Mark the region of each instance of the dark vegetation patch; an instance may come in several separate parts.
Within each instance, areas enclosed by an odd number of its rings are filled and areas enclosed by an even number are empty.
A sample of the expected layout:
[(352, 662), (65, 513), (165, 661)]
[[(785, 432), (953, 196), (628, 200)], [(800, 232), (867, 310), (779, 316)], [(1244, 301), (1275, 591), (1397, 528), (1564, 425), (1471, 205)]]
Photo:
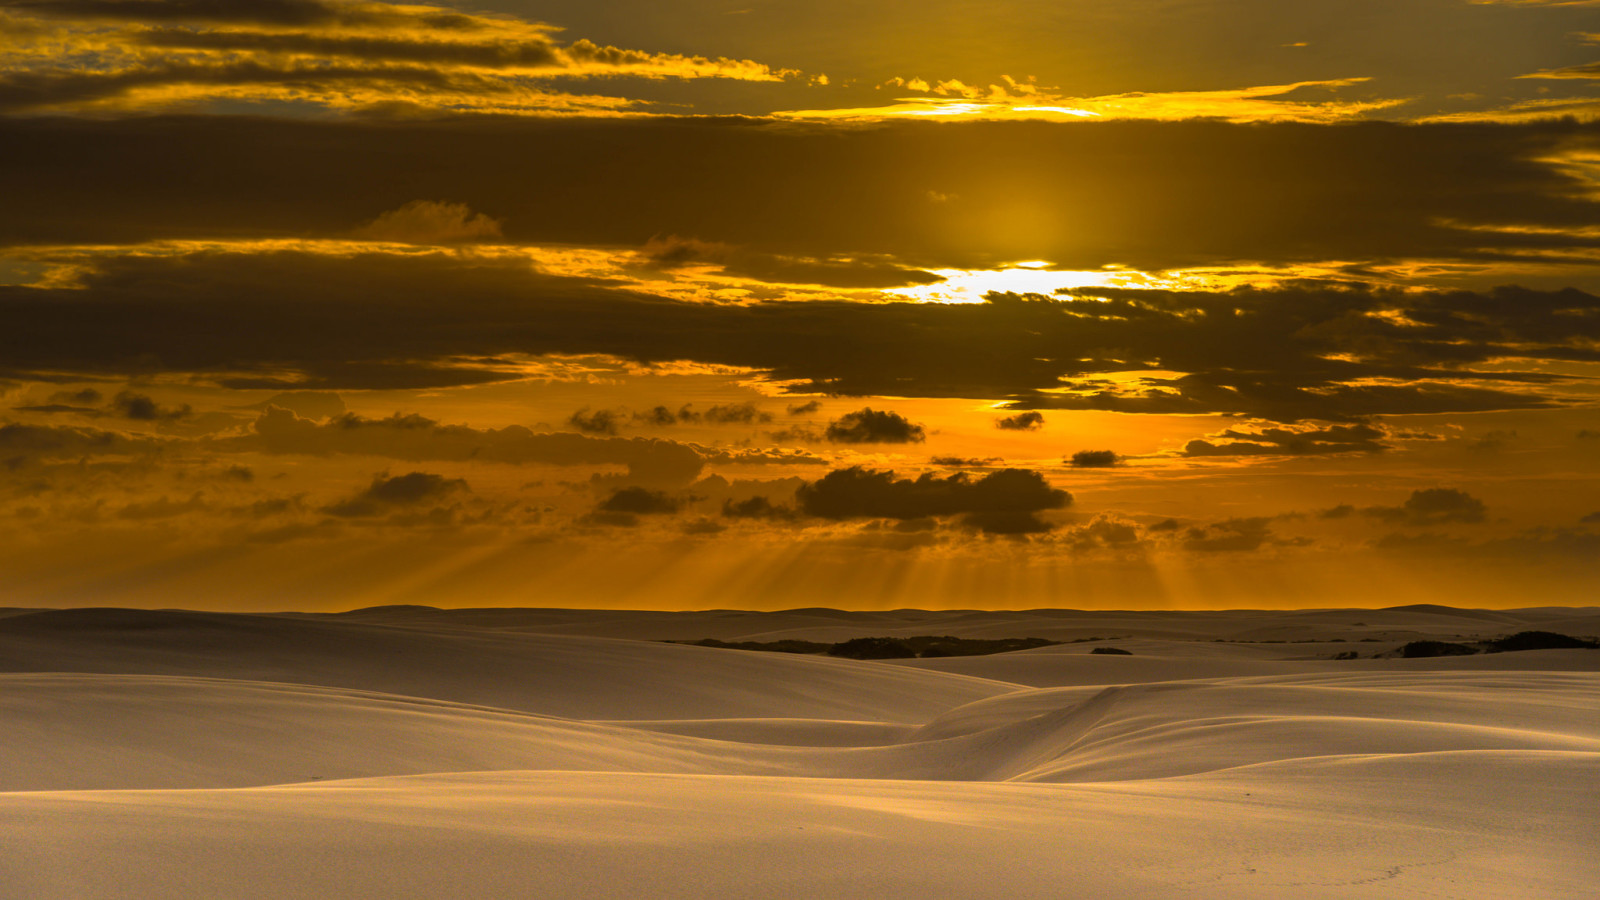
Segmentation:
[(1498, 652), (1549, 649), (1591, 649), (1600, 648), (1600, 642), (1578, 638), (1562, 634), (1543, 631), (1526, 631), (1492, 641), (1484, 642), (1488, 652)]
[(1093, 655), (1133, 655), (1131, 651), (1123, 649), (1111, 647), (1095, 647), (1089, 652)]
[[(1376, 654), (1374, 658), (1397, 655), (1402, 658), (1423, 658), (1551, 649), (1600, 649), (1600, 641), (1574, 637), (1558, 633), (1541, 631), (1524, 631), (1502, 638), (1463, 643), (1428, 640), (1411, 641), (1393, 652)], [(1342, 654), (1335, 658), (1353, 658)]]
[(1040, 638), (973, 639), (948, 636), (915, 636), (911, 637), (863, 637), (833, 644), (795, 640), (768, 642), (728, 642), (711, 639), (673, 642), (706, 647), (743, 650), (827, 655), (858, 660), (974, 656), (1033, 649), (1062, 643)]
[(1400, 657), (1405, 658), (1421, 658), (1472, 655), (1478, 652), (1474, 647), (1464, 644), (1440, 641), (1423, 640), (1406, 643), (1400, 650)]

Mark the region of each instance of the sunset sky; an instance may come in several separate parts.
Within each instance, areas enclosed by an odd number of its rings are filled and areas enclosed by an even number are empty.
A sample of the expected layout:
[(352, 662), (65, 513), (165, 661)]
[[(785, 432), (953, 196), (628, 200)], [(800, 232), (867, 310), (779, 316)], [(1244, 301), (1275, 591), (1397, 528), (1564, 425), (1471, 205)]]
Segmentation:
[(297, 0), (0, 0), (0, 605), (332, 610), (383, 604), (662, 608), (1132, 608), (1595, 604), (1600, 570), (1600, 0), (922, 0), (604, 0), (465, 0), (452, 6)]

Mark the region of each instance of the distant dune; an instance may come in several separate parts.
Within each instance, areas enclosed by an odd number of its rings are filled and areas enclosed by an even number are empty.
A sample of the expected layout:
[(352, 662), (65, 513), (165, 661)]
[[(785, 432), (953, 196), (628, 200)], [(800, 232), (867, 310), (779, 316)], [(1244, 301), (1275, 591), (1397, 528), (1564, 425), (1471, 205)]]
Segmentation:
[[(1332, 659), (1344, 647), (1377, 653), (1407, 639), (1494, 636), (1557, 623), (1579, 635), (1600, 610), (1459, 611), (1436, 607), (1344, 611), (1183, 613), (979, 612), (600, 613), (562, 610), (440, 610), (390, 607), (325, 617), (88, 609), (0, 614), (0, 862), (10, 896), (31, 898), (398, 897), (1419, 897), (1590, 897), (1600, 875), (1592, 802), (1600, 793), (1600, 650), (1549, 650), (1426, 659)], [(652, 638), (774, 636), (821, 638), (924, 634), (1097, 640), (980, 657), (872, 662), (670, 645)], [(1092, 646), (1119, 646), (1131, 656), (1091, 655)]]

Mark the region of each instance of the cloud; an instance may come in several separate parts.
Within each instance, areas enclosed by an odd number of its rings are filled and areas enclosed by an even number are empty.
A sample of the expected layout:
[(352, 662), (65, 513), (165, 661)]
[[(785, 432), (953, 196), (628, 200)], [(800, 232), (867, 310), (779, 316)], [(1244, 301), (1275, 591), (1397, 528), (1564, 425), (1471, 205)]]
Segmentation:
[(1201, 528), (1190, 528), (1184, 544), (1186, 548), (1197, 552), (1212, 553), (1251, 552), (1259, 549), (1273, 538), (1269, 518), (1265, 517), (1247, 517), (1229, 519)]
[(608, 409), (590, 410), (587, 406), (571, 414), (567, 423), (586, 434), (617, 435), (618, 424), (622, 417), (621, 413)]
[(963, 514), (969, 526), (995, 533), (1024, 533), (1049, 529), (1035, 514), (1044, 510), (1064, 508), (1072, 502), (1071, 494), (1051, 487), (1037, 471), (1004, 468), (975, 479), (960, 472), (942, 478), (927, 472), (915, 479), (895, 479), (892, 472), (853, 468), (835, 470), (817, 481), (799, 487), (796, 497), (800, 510), (810, 516), (833, 519), (870, 518), (916, 519)]
[(323, 0), (6, 0), (5, 8), (42, 16), (111, 21), (173, 21), (197, 23), (252, 24), (278, 26), (306, 26), (329, 25), (373, 27), (419, 26), (439, 30), (473, 29), (483, 20), (435, 7), (409, 7), (378, 3), (327, 2)]
[(1176, 121), (1206, 118), (1236, 123), (1273, 122), (1340, 122), (1406, 103), (1405, 99), (1368, 97), (1360, 99), (1315, 98), (1319, 92), (1334, 92), (1369, 81), (1361, 77), (1205, 91), (1131, 92), (1090, 97), (1071, 97), (1006, 77), (1004, 83), (978, 87), (953, 79), (930, 85), (921, 79), (899, 80), (902, 87), (942, 95), (902, 98), (887, 106), (783, 111), (775, 114), (787, 118), (818, 120), (882, 120), (900, 117), (941, 118), (953, 120), (1034, 120), (1073, 122), (1087, 119)]
[(1389, 521), (1418, 526), (1452, 523), (1475, 524), (1486, 520), (1486, 505), (1480, 500), (1456, 488), (1429, 488), (1414, 491), (1402, 505), (1397, 507), (1368, 507), (1361, 510), (1362, 514)]
[(817, 400), (813, 400), (803, 403), (790, 405), (786, 407), (786, 412), (791, 416), (807, 415), (819, 411), (821, 407), (821, 402)]
[(930, 458), (930, 464), (943, 467), (958, 468), (982, 468), (994, 466), (1003, 462), (1003, 458), (993, 457), (980, 458), (972, 457), (939, 456)]
[[(387, 204), (436, 197), (496, 211), (507, 241), (641, 247), (657, 234), (696, 233), (705, 244), (760, 246), (795, 259), (914, 259), (921, 270), (991, 267), (1008, 260), (1042, 259), (1064, 268), (1093, 270), (1112, 263), (1149, 271), (1191, 266), (1341, 260), (1495, 260), (1535, 250), (1582, 250), (1592, 238), (1463, 229), (1460, 224), (1569, 228), (1593, 224), (1594, 204), (1558, 162), (1595, 142), (1593, 128), (1556, 122), (1509, 126), (1279, 125), (1238, 129), (1214, 123), (1109, 122), (1082, 129), (1011, 123), (896, 123), (869, 130), (722, 120), (312, 122), (192, 117), (94, 122), (16, 119), (0, 123), (0, 139), (14, 165), (0, 175), (0, 236), (37, 243), (99, 243), (187, 236), (342, 234)], [(744, 200), (784, 171), (785, 216), (750, 217)], [(284, 164), (273, 148), (304, 147), (293, 163), (295, 208), (285, 208), (282, 185), (252, 175)], [(926, 194), (927, 178), (907, 157), (940, 164), (939, 188), (960, 200), (912, 209), (904, 198)], [(1066, 209), (1097, 224), (1093, 242), (1059, 225)], [(1003, 173), (959, 164), (981, 152), (1011, 161)], [(654, 165), (605, 166), (600, 159), (627, 158), (645, 146)], [(562, 172), (562, 178), (503, 179), (504, 171)], [(1342, 208), (1361, 228), (1338, 226), (1325, 213)], [(197, 149), (180, 161), (160, 150), (176, 144)], [(405, 195), (393, 197), (401, 167), (406, 170)]]
[(332, 515), (345, 518), (359, 518), (379, 516), (402, 508), (413, 507), (427, 502), (445, 499), (459, 492), (470, 492), (464, 479), (452, 479), (436, 474), (415, 471), (406, 474), (392, 477), (381, 475), (375, 477), (369, 487), (351, 498), (325, 507), (324, 511)]
[(7, 423), (0, 425), (0, 461), (14, 461), (32, 458), (65, 458), (114, 455), (142, 455), (160, 453), (172, 444), (168, 441), (96, 429)]
[(411, 461), (467, 461), (568, 466), (626, 465), (630, 481), (655, 484), (687, 484), (700, 474), (706, 462), (700, 453), (689, 445), (658, 439), (632, 438), (595, 438), (569, 433), (537, 433), (518, 425), (497, 429), (477, 429), (463, 425), (445, 425), (422, 416), (397, 414), (380, 420), (347, 414), (319, 423), (296, 416), (287, 410), (270, 408), (253, 423), (247, 436), (210, 439), (205, 445), (217, 450), (316, 455), (357, 454)]
[(1188, 457), (1283, 455), (1291, 456), (1333, 454), (1355, 452), (1380, 453), (1393, 447), (1384, 441), (1388, 436), (1385, 430), (1365, 424), (1353, 424), (1301, 429), (1269, 428), (1257, 431), (1226, 430), (1215, 436), (1226, 440), (1219, 442), (1195, 440), (1188, 442), (1182, 455)]
[[(541, 275), (516, 258), (463, 258), (452, 252), (327, 254), (277, 251), (118, 255), (83, 258), (76, 290), (0, 285), (0, 301), (15, 326), (0, 333), (0, 378), (69, 372), (98, 377), (174, 372), (201, 374), (229, 387), (424, 388), (507, 380), (526, 371), (507, 361), (545, 354), (604, 354), (644, 362), (694, 361), (761, 372), (796, 393), (996, 398), (1031, 407), (1190, 414), (1231, 413), (1278, 421), (1356, 419), (1373, 415), (1551, 407), (1579, 397), (1564, 376), (1537, 369), (1543, 364), (1600, 359), (1600, 298), (1575, 290), (1412, 291), (1322, 287), (1181, 292), (1086, 289), (1058, 298), (995, 293), (980, 304), (755, 301), (744, 306), (682, 302), (578, 279)], [(1286, 438), (1237, 442), (1288, 448)], [(384, 316), (370, 315), (373, 296), (383, 297)], [(1316, 449), (1361, 448), (1348, 439)], [(868, 424), (838, 433), (871, 435)]]
[(926, 440), (923, 427), (892, 411), (875, 411), (869, 407), (846, 414), (828, 425), (824, 436), (829, 442), (858, 444), (863, 443), (919, 443)]
[(601, 512), (632, 514), (667, 514), (676, 512), (682, 506), (680, 501), (664, 492), (638, 487), (626, 487), (616, 491), (597, 507)]
[(1044, 425), (1044, 415), (1037, 411), (1028, 411), (996, 420), (995, 425), (998, 429), (1017, 431), (1036, 431), (1042, 429)]
[(247, 408), (264, 412), (268, 407), (275, 406), (292, 412), (299, 417), (309, 419), (326, 419), (344, 414), (347, 410), (344, 400), (338, 393), (329, 391), (290, 391), (278, 393), (264, 401), (249, 405)]
[(1106, 547), (1115, 549), (1129, 547), (1140, 542), (1139, 528), (1135, 523), (1114, 515), (1100, 514), (1088, 523), (1073, 530), (1072, 537), (1084, 545)]
[(759, 410), (752, 403), (712, 405), (703, 415), (706, 422), (717, 424), (745, 424), (764, 423), (772, 421), (772, 415)]
[(674, 237), (653, 237), (639, 252), (653, 266), (668, 271), (691, 267), (711, 267), (723, 275), (774, 283), (817, 285), (849, 289), (905, 287), (934, 284), (944, 280), (942, 276), (920, 269), (902, 266), (887, 254), (866, 258), (857, 256), (820, 258), (784, 255), (757, 251), (733, 245)]
[(1082, 450), (1074, 453), (1068, 461), (1071, 466), (1082, 468), (1100, 468), (1113, 467), (1119, 463), (1120, 458), (1115, 452), (1108, 450)]
[(418, 110), (533, 112), (580, 108), (601, 110), (640, 105), (625, 98), (553, 93), (542, 88), (543, 79), (625, 75), (654, 78), (778, 81), (801, 74), (748, 60), (653, 53), (603, 46), (583, 38), (564, 45), (555, 38), (558, 28), (505, 15), (476, 15), (433, 7), (369, 2), (347, 3), (247, 0), (234, 4), (194, 0), (69, 1), (10, 0), (11, 22), (49, 28), (51, 52), (10, 48), (7, 71), (0, 75), (0, 109), (138, 112), (185, 106), (272, 102), (289, 107), (336, 109), (402, 107)]
[(121, 391), (113, 398), (110, 404), (111, 408), (124, 417), (135, 421), (169, 421), (186, 417), (192, 413), (192, 409), (187, 405), (175, 409), (162, 407), (148, 396), (128, 391)]
[(501, 237), (501, 223), (482, 214), (474, 214), (465, 204), (418, 200), (409, 202), (399, 208), (385, 213), (353, 232), (353, 236), (365, 239), (420, 244), (449, 244)]
[(766, 496), (758, 495), (737, 501), (731, 499), (725, 500), (722, 507), (722, 515), (729, 518), (760, 519), (793, 519), (797, 514), (793, 508), (774, 505)]

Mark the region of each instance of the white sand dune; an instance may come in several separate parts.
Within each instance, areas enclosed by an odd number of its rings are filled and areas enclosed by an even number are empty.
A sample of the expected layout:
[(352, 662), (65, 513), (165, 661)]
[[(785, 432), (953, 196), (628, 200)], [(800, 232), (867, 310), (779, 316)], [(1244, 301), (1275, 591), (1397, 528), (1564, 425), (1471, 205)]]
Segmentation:
[(918, 723), (952, 706), (1011, 690), (1014, 686), (954, 675), (820, 657), (742, 653), (651, 642), (519, 633), (440, 631), (275, 617), (186, 612), (80, 609), (0, 619), (0, 672), (59, 672), (184, 675), (344, 687), (586, 719), (771, 717), (778, 716)]
[[(1592, 803), (1600, 793), (1600, 651), (1560, 650), (1414, 660), (1303, 658), (1341, 644), (1215, 642), (1172, 635), (1266, 628), (1303, 642), (1386, 611), (1184, 615), (1111, 642), (1134, 656), (1091, 656), (1081, 643), (986, 657), (866, 662), (691, 647), (534, 630), (603, 621), (632, 628), (673, 615), (477, 610), (465, 622), (439, 610), (391, 609), (334, 618), (75, 609), (0, 616), (0, 894), (22, 898), (473, 897), (1592, 897), (1600, 866)], [(982, 633), (1019, 621), (1018, 614), (844, 614), (807, 610), (784, 614), (829, 630), (859, 617), (857, 636), (942, 621)], [(1496, 636), (1574, 611), (1457, 616), (1428, 607), (1395, 611), (1390, 619), (1478, 622)], [(719, 620), (770, 626), (776, 614), (681, 614), (677, 626)], [(1034, 610), (1027, 620), (1074, 617)]]
[(225, 791), (9, 794), (0, 805), (8, 886), (33, 900), (304, 897), (791, 898), (801, 897), (1122, 898), (1588, 898), (1600, 873), (1600, 855), (1593, 853), (1592, 796), (1576, 788), (1600, 782), (1600, 760), (1590, 753), (1488, 752), (1319, 759), (1178, 779), (1070, 786), (539, 772), (438, 775)]

